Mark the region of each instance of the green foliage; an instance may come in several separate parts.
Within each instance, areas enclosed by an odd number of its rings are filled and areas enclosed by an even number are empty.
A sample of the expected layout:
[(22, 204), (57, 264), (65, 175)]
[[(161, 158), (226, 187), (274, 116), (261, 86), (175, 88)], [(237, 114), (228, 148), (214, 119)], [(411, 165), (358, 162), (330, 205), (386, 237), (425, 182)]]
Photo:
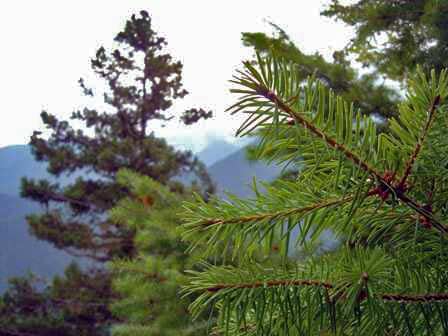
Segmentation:
[(178, 214), (181, 202), (186, 197), (171, 192), (163, 185), (148, 177), (139, 175), (128, 170), (122, 170), (117, 175), (117, 182), (130, 190), (131, 195), (120, 201), (118, 205), (110, 211), (111, 219), (121, 225), (125, 225), (136, 232), (135, 238), (136, 256), (131, 259), (126, 258), (114, 260), (111, 264), (111, 268), (113, 275), (113, 288), (120, 298), (112, 304), (112, 310), (119, 318), (121, 322), (113, 327), (113, 335), (119, 336), (130, 335), (197, 335), (204, 334), (207, 323), (200, 321), (193, 323), (188, 313), (188, 300), (179, 298), (180, 286), (186, 283), (185, 269), (193, 267), (195, 257), (186, 254), (186, 245), (181, 241), (178, 229), (180, 222)]
[(448, 41), (448, 4), (446, 0), (407, 0), (403, 1), (393, 0), (355, 1), (345, 5), (341, 4), (339, 0), (332, 0), (330, 5), (322, 14), (342, 21), (355, 29), (355, 35), (346, 50), (356, 55), (358, 60), (365, 65), (373, 65), (382, 73), (386, 74), (389, 78), (402, 81), (411, 72), (415, 71), (416, 65), (421, 64), (427, 72), (431, 67), (439, 71), (448, 66), (448, 52), (446, 48)]
[[(105, 215), (117, 202), (128, 194), (127, 190), (116, 183), (115, 176), (119, 169), (128, 168), (150, 177), (175, 190), (180, 190), (181, 186), (175, 179), (188, 172), (199, 182), (198, 186), (205, 194), (212, 191), (213, 187), (203, 165), (189, 151), (178, 151), (154, 134), (154, 126), (174, 120), (190, 125), (201, 119), (210, 117), (212, 113), (201, 109), (190, 109), (176, 116), (172, 111), (174, 101), (185, 96), (187, 92), (182, 86), (181, 78), (182, 64), (165, 52), (166, 41), (154, 31), (150, 16), (144, 10), (138, 15), (132, 15), (121, 32), (115, 36), (115, 48), (109, 51), (103, 47), (99, 48), (91, 62), (92, 71), (104, 82), (107, 88), (104, 94), (104, 101), (108, 112), (87, 108), (73, 113), (69, 121), (61, 120), (45, 111), (41, 113), (42, 120), (50, 135), (48, 139), (39, 132), (34, 132), (30, 144), (36, 160), (48, 162), (48, 172), (56, 177), (77, 173), (81, 175), (72, 183), (64, 186), (46, 181), (36, 181), (23, 178), (21, 195), (43, 205), (46, 211), (29, 217), (30, 228), (33, 234), (72, 254), (86, 256), (102, 262), (117, 256), (131, 256), (134, 252), (131, 244), (133, 232), (110, 222)], [(82, 78), (79, 85), (86, 96), (96, 95), (94, 91), (86, 86)], [(82, 124), (82, 128), (75, 128), (74, 124)]]
[[(191, 249), (202, 251), (204, 258), (231, 256), (234, 266), (207, 265), (194, 273), (184, 293), (197, 296), (190, 309), (196, 316), (211, 305), (219, 314), (215, 332), (228, 335), (439, 335), (448, 333), (447, 247), (447, 160), (448, 140), (444, 133), (448, 120), (446, 100), (448, 93), (448, 80), (445, 70), (438, 74), (433, 70), (428, 78), (420, 68), (408, 82), (406, 100), (398, 106), (398, 116), (390, 120), (391, 132), (379, 135), (373, 122), (318, 80), (312, 77), (305, 80), (293, 62), (276, 57), (258, 58), (256, 63), (244, 62), (244, 69), (233, 78), (234, 87), (231, 91), (240, 97), (229, 109), (232, 113), (245, 113), (247, 118), (238, 131), (238, 135), (262, 134), (258, 152), (276, 162), (289, 161), (294, 165), (300, 164), (300, 172), (296, 179), (264, 186), (264, 191), (256, 190), (256, 198), (247, 200), (232, 197), (228, 200), (197, 201), (185, 203), (183, 238), (191, 242)], [(341, 243), (340, 248), (330, 253), (318, 253), (307, 258), (291, 259), (291, 253), (312, 246), (329, 229)]]
[(333, 62), (326, 61), (323, 56), (317, 53), (308, 55), (302, 52), (299, 47), (295, 45), (286, 32), (276, 25), (271, 23), (275, 31), (274, 36), (268, 36), (263, 33), (242, 33), (242, 40), (244, 45), (254, 49), (254, 51), (266, 56), (272, 56), (289, 61), (297, 65), (297, 72), (301, 78), (305, 79), (309, 76), (313, 75), (337, 94), (342, 96), (346, 100), (354, 103), (356, 107), (360, 109), (363, 114), (376, 114), (386, 117), (390, 117), (396, 113), (396, 104), (399, 98), (396, 92), (392, 89), (381, 83), (381, 79), (377, 74), (373, 73), (359, 75), (346, 58), (344, 52), (335, 52), (333, 55)]
[[(44, 110), (40, 115), (49, 136), (44, 136), (36, 130), (31, 138), (30, 145), (36, 160), (48, 163), (48, 171), (55, 179), (51, 182), (47, 180), (37, 181), (23, 178), (21, 195), (42, 205), (44, 211), (27, 217), (32, 234), (73, 255), (94, 259), (97, 269), (94, 277), (68, 272), (63, 288), (70, 288), (71, 292), (63, 295), (83, 296), (78, 302), (83, 313), (82, 318), (75, 312), (71, 312), (71, 301), (62, 301), (56, 311), (62, 329), (54, 334), (61, 335), (102, 335), (102, 330), (114, 322), (109, 311), (109, 302), (115, 295), (111, 288), (111, 274), (107, 271), (102, 271), (104, 263), (115, 258), (128, 258), (137, 257), (134, 267), (158, 267), (158, 262), (148, 256), (141, 261), (137, 249), (143, 234), (134, 239), (136, 228), (108, 218), (108, 213), (120, 200), (130, 196), (128, 187), (116, 181), (117, 172), (122, 168), (127, 168), (149, 177), (173, 191), (182, 193), (185, 187), (177, 180), (188, 174), (198, 192), (204, 195), (213, 192), (213, 186), (203, 164), (188, 151), (178, 151), (161, 138), (157, 137), (154, 131), (158, 125), (164, 125), (172, 120), (188, 125), (211, 116), (211, 112), (200, 108), (194, 108), (175, 113), (174, 102), (189, 93), (182, 87), (182, 64), (165, 51), (166, 40), (155, 32), (148, 12), (141, 11), (139, 15), (132, 15), (123, 29), (115, 36), (113, 49), (99, 48), (91, 62), (92, 72), (105, 84), (106, 90), (99, 95), (104, 97), (105, 111), (88, 108), (74, 112), (69, 121), (61, 120)], [(34, 310), (20, 310), (14, 324), (16, 331), (27, 328), (27, 321), (31, 319), (36, 322), (33, 328), (44, 330), (53, 319), (53, 299), (59, 298), (59, 279), (55, 281), (43, 294), (46, 300), (50, 300), (49, 313), (35, 320)], [(161, 250), (150, 250), (154, 253), (176, 254), (179, 248), (174, 235), (168, 234), (170, 225), (159, 230), (158, 235)], [(84, 95), (93, 96), (97, 94), (81, 78), (79, 84)], [(58, 184), (58, 178), (79, 176), (66, 185)], [(177, 278), (171, 276), (165, 286), (168, 291), (175, 287)], [(173, 217), (172, 213), (159, 211), (161, 217), (168, 216), (161, 224), (170, 222)], [(89, 300), (85, 303), (83, 295), (86, 287), (97, 291), (89, 292)], [(100, 311), (99, 315), (88, 309), (93, 305)], [(171, 323), (160, 318), (159, 325), (165, 325)], [(180, 258), (173, 256), (172, 262), (180, 262)], [(13, 287), (11, 295), (20, 294)], [(75, 329), (72, 323), (80, 323)], [(155, 232), (145, 231), (148, 235)]]
[(22, 336), (30, 335), (37, 336), (57, 335), (78, 336), (108, 336), (112, 317), (107, 308), (110, 298), (110, 283), (104, 281), (104, 273), (99, 270), (92, 270), (84, 273), (77, 265), (73, 264), (66, 269), (64, 276), (59, 276), (55, 278), (50, 286), (42, 285), (37, 277), (31, 276), (24, 278), (15, 278), (10, 280), (10, 286), (0, 299), (0, 331), (1, 335)]

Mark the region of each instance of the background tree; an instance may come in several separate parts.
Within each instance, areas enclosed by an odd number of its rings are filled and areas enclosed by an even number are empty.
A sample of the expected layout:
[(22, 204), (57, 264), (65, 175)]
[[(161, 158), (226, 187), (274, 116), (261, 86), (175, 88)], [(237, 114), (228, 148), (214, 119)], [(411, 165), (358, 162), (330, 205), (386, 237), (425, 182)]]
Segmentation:
[(208, 327), (207, 320), (201, 319), (193, 323), (188, 311), (188, 304), (192, 301), (179, 297), (179, 291), (182, 285), (186, 284), (186, 278), (185, 270), (191, 268), (197, 260), (197, 253), (189, 255), (186, 253), (187, 245), (181, 241), (179, 230), (180, 222), (179, 212), (182, 200), (192, 197), (190, 193), (181, 195), (169, 191), (167, 187), (146, 176), (142, 176), (127, 170), (122, 170), (117, 176), (118, 182), (131, 191), (131, 195), (122, 200), (118, 204), (111, 212), (111, 219), (122, 225), (126, 225), (136, 232), (135, 240), (136, 254), (134, 258), (121, 258), (114, 260), (111, 264), (114, 291), (119, 297), (113, 302), (112, 311), (119, 319), (112, 329), (112, 334), (117, 336), (160, 335), (204, 335)]
[[(211, 116), (211, 112), (194, 108), (181, 113), (175, 113), (173, 102), (185, 96), (188, 92), (182, 87), (181, 76), (182, 65), (163, 50), (167, 42), (153, 30), (150, 16), (144, 10), (138, 15), (133, 15), (115, 38), (115, 48), (109, 52), (102, 46), (91, 61), (92, 70), (107, 86), (104, 94), (105, 112), (87, 108), (73, 113), (69, 121), (61, 120), (46, 112), (42, 112), (41, 117), (49, 135), (48, 139), (36, 131), (31, 138), (30, 145), (37, 161), (48, 162), (48, 170), (54, 177), (52, 181), (44, 180), (36, 181), (23, 178), (21, 196), (40, 203), (44, 209), (43, 213), (29, 215), (28, 221), (33, 234), (72, 254), (90, 258), (96, 261), (92, 270), (73, 266), (68, 268), (64, 277), (58, 277), (43, 290), (26, 279), (14, 282), (10, 289), (3, 297), (2, 318), (0, 322), (0, 334), (4, 330), (23, 334), (42, 335), (52, 334), (63, 335), (109, 335), (111, 323), (117, 323), (117, 318), (112, 316), (109, 307), (115, 296), (111, 288), (112, 276), (102, 263), (118, 257), (130, 258), (137, 254), (134, 244), (134, 228), (110, 219), (108, 214), (118, 201), (130, 195), (130, 190), (115, 180), (118, 169), (129, 168), (153, 179), (173, 192), (182, 192), (184, 187), (179, 181), (184, 174), (193, 182), (193, 188), (205, 195), (213, 191), (213, 186), (202, 164), (189, 152), (176, 150), (154, 132), (156, 126), (177, 120), (188, 126)], [(93, 97), (94, 93), (81, 78), (80, 85), (85, 95)], [(77, 176), (76, 180), (65, 178)], [(81, 125), (79, 129), (72, 125)]]
[(49, 335), (84, 336), (92, 336), (109, 335), (110, 324), (116, 320), (112, 315), (108, 307), (111, 298), (110, 283), (108, 275), (104, 270), (92, 269), (87, 272), (81, 269), (75, 264), (71, 264), (65, 271), (64, 276), (56, 276), (49, 287), (34, 276), (10, 279), (10, 286), (0, 299), (0, 334), (8, 336), (45, 336)]
[(355, 35), (349, 44), (346, 50), (356, 56), (357, 60), (366, 66), (372, 66), (390, 79), (401, 81), (420, 64), (427, 70), (433, 68), (439, 71), (447, 67), (448, 63), (448, 51), (446, 47), (448, 43), (448, 5), (446, 1), (432, 0), (391, 0), (357, 1), (344, 5), (337, 0), (332, 0), (329, 7), (321, 14), (342, 21), (355, 29)]
[[(200, 179), (204, 192), (210, 192), (212, 187), (202, 164), (188, 152), (175, 150), (164, 139), (156, 137), (154, 130), (157, 122), (167, 122), (176, 116), (172, 108), (173, 101), (188, 94), (181, 84), (181, 63), (173, 61), (171, 56), (162, 51), (166, 43), (164, 38), (158, 36), (152, 27), (149, 15), (143, 10), (139, 16), (134, 15), (126, 22), (125, 29), (115, 36), (116, 48), (109, 53), (101, 46), (91, 63), (93, 72), (108, 85), (103, 100), (111, 111), (101, 112), (88, 108), (72, 113), (71, 122), (79, 122), (85, 126), (81, 129), (75, 129), (66, 121), (61, 121), (45, 111), (41, 115), (44, 125), (51, 133), (47, 140), (39, 132), (34, 132), (30, 144), (36, 160), (48, 162), (48, 171), (57, 178), (67, 174), (82, 173), (74, 182), (64, 186), (48, 181), (35, 181), (24, 178), (22, 184), (22, 196), (40, 203), (46, 210), (44, 214), (37, 214), (27, 217), (33, 234), (73, 254), (87, 256), (99, 261), (106, 261), (117, 255), (133, 255), (132, 232), (128, 228), (109, 221), (105, 214), (121, 199), (127, 195), (127, 190), (115, 182), (115, 175), (120, 168), (130, 168), (176, 190), (181, 185), (173, 180), (184, 173), (191, 173)], [(191, 109), (178, 116), (183, 123), (192, 124), (202, 118), (209, 118), (212, 114), (201, 109)], [(81, 78), (80, 83), (85, 94), (93, 96), (93, 90), (87, 88)]]
[(394, 89), (385, 85), (381, 78), (377, 73), (373, 72), (360, 75), (347, 58), (344, 51), (338, 51), (333, 54), (333, 62), (326, 61), (323, 56), (317, 53), (309, 55), (303, 53), (297, 45), (293, 42), (285, 31), (274, 23), (270, 23), (274, 30), (273, 36), (269, 36), (264, 33), (257, 32), (255, 33), (248, 32), (242, 33), (242, 40), (244, 45), (251, 48), (256, 52), (265, 56), (269, 55), (282, 58), (291, 62), (297, 65), (297, 69), (302, 79), (313, 74), (336, 93), (348, 101), (352, 102), (365, 114), (372, 114), (377, 116), (390, 117), (396, 113), (396, 104), (399, 100), (399, 96)]
[[(235, 113), (245, 113), (247, 118), (238, 131), (238, 135), (260, 131), (264, 136), (260, 146), (268, 149), (277, 161), (302, 161), (301, 171), (295, 181), (278, 181), (273, 185), (264, 185), (264, 192), (256, 190), (255, 198), (245, 200), (233, 197), (226, 201), (192, 202), (186, 204), (184, 238), (192, 241), (191, 249), (203, 247), (205, 257), (225, 255), (230, 252), (235, 266), (205, 265), (202, 270), (195, 272), (185, 291), (198, 297), (190, 308), (195, 315), (210, 305), (218, 312), (217, 333), (227, 335), (438, 335), (448, 333), (447, 252), (447, 174), (446, 155), (448, 143), (444, 128), (448, 120), (446, 100), (448, 95), (448, 79), (445, 70), (438, 76), (434, 71), (428, 77), (419, 69), (407, 84), (408, 96), (398, 109), (398, 116), (390, 120), (390, 132), (378, 134), (375, 123), (328, 89), (326, 84), (312, 78), (305, 83), (296, 65), (274, 57), (263, 59), (259, 57), (256, 63), (245, 62), (243, 70), (234, 77), (235, 87), (232, 91), (240, 97), (230, 110)], [(291, 248), (303, 248), (319, 239), (323, 230), (331, 230), (343, 243), (338, 250), (298, 260), (290, 258)], [(282, 262), (272, 258), (280, 252)]]

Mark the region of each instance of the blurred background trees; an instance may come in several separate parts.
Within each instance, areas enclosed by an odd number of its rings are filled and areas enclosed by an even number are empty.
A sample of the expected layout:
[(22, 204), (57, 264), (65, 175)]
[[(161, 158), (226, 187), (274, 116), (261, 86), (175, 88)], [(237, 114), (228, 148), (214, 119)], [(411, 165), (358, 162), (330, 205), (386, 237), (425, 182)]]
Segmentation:
[[(111, 275), (103, 263), (118, 257), (131, 258), (137, 255), (134, 244), (135, 228), (110, 220), (108, 212), (122, 199), (129, 195), (128, 187), (116, 182), (116, 173), (123, 168), (127, 168), (157, 181), (173, 192), (184, 193), (184, 187), (180, 180), (192, 181), (194, 189), (205, 196), (213, 192), (213, 186), (202, 164), (188, 151), (177, 150), (155, 134), (154, 130), (161, 125), (176, 121), (190, 126), (199, 120), (211, 117), (211, 112), (200, 108), (192, 108), (180, 113), (173, 108), (174, 101), (182, 98), (188, 93), (182, 86), (182, 64), (163, 50), (167, 42), (155, 32), (148, 13), (143, 11), (138, 15), (134, 15), (127, 21), (123, 30), (115, 36), (115, 49), (99, 48), (91, 62), (92, 71), (105, 85), (103, 111), (89, 108), (74, 112), (69, 121), (59, 120), (53, 115), (45, 111), (40, 114), (49, 137), (36, 130), (31, 138), (30, 144), (36, 160), (48, 162), (48, 172), (54, 176), (54, 180), (22, 180), (22, 196), (41, 204), (45, 212), (29, 215), (28, 220), (31, 233), (74, 255), (83, 257), (88, 268), (69, 267), (64, 277), (55, 279), (51, 285), (41, 293), (25, 280), (15, 281), (4, 299), (6, 309), (0, 320), (0, 326), (23, 333), (41, 331), (42, 335), (55, 334), (100, 335), (108, 332), (108, 325), (113, 322), (108, 308), (114, 295), (111, 289)], [(91, 96), (97, 94), (80, 78), (80, 86), (84, 95)], [(76, 176), (72, 183), (58, 183), (58, 178)], [(12, 308), (16, 299), (18, 307), (28, 306), (16, 312)], [(38, 300), (28, 302), (25, 293)], [(48, 319), (59, 319), (60, 323), (50, 323)], [(87, 319), (84, 324), (78, 321)]]
[(355, 34), (345, 50), (345, 52), (352, 55), (364, 66), (371, 66), (380, 73), (391, 79), (401, 81), (406, 78), (409, 73), (415, 70), (417, 65), (421, 65), (426, 71), (433, 69), (439, 71), (448, 66), (448, 51), (446, 47), (448, 42), (448, 2), (441, 0), (391, 0), (357, 1), (344, 5), (339, 0), (331, 0), (327, 8), (323, 11), (322, 15), (341, 21), (354, 28)]
[(112, 334), (117, 336), (162, 335), (205, 335), (211, 324), (207, 320), (208, 316), (193, 321), (188, 310), (188, 306), (191, 302), (191, 298), (183, 298), (180, 293), (181, 287), (187, 283), (186, 270), (194, 268), (199, 258), (199, 251), (188, 253), (186, 244), (181, 241), (180, 230), (181, 219), (179, 215), (182, 202), (191, 198), (191, 192), (183, 195), (169, 191), (167, 187), (148, 177), (123, 169), (118, 176), (118, 182), (130, 190), (131, 195), (120, 201), (111, 212), (111, 219), (121, 225), (125, 225), (136, 231), (135, 242), (136, 254), (134, 258), (116, 258), (111, 265), (113, 279), (112, 286), (118, 298), (112, 305), (112, 312), (120, 321), (112, 328)]

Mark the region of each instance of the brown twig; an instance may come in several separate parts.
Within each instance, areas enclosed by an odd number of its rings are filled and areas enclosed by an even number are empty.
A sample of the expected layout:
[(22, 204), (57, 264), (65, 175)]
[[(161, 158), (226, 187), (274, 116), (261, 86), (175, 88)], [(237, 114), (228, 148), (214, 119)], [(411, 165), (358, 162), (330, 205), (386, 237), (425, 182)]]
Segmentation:
[(383, 301), (389, 302), (412, 303), (438, 302), (448, 301), (448, 293), (436, 293), (418, 294), (412, 295), (400, 294), (396, 294), (390, 293), (392, 294), (380, 294)]
[(300, 213), (304, 213), (315, 210), (335, 205), (340, 205), (352, 201), (354, 198), (354, 196), (348, 196), (341, 199), (336, 200), (332, 200), (325, 202), (321, 202), (310, 205), (305, 207), (289, 209), (275, 212), (271, 213), (259, 214), (256, 215), (239, 217), (227, 219), (212, 219), (201, 223), (197, 226), (201, 226), (205, 228), (213, 225), (232, 224), (242, 224), (250, 222), (276, 218), (281, 216), (282, 217), (294, 215)]
[(374, 169), (366, 162), (361, 159), (358, 155), (351, 151), (346, 147), (327, 135), (318, 128), (308, 121), (298, 113), (293, 110), (273, 92), (264, 87), (259, 86), (257, 90), (258, 93), (267, 99), (276, 104), (279, 108), (285, 112), (298, 123), (315, 135), (323, 140), (331, 147), (343, 153), (345, 157), (360, 167), (366, 172), (380, 180), (382, 179), (381, 174)]
[(430, 107), (428, 115), (428, 119), (425, 125), (422, 133), (416, 144), (413, 152), (407, 162), (405, 166), (405, 170), (403, 175), (397, 187), (403, 188), (405, 186), (407, 178), (408, 178), (412, 170), (414, 164), (420, 152), (428, 133), (435, 118), (437, 107), (439, 106), (441, 99), (440, 95), (435, 97), (435, 98)]
[[(246, 289), (266, 287), (299, 286), (307, 286), (320, 287), (328, 289), (333, 289), (335, 288), (333, 284), (325, 281), (305, 279), (299, 279), (295, 280), (272, 280), (263, 282), (261, 281), (256, 281), (251, 283), (229, 284), (218, 284), (204, 289), (209, 292), (216, 292), (227, 289)], [(448, 301), (448, 293), (436, 293), (414, 294), (381, 293), (376, 295), (376, 297), (386, 302), (414, 303), (437, 302)], [(363, 273), (361, 279), (363, 282), (367, 282), (368, 277), (367, 273)]]
[(209, 288), (205, 289), (209, 292), (216, 292), (220, 290), (232, 288), (233, 289), (255, 288), (264, 287), (268, 287), (293, 286), (312, 286), (328, 288), (333, 288), (333, 285), (327, 282), (316, 280), (310, 280), (304, 279), (306, 280), (273, 280), (264, 282), (258, 281), (252, 283), (230, 284), (218, 284)]

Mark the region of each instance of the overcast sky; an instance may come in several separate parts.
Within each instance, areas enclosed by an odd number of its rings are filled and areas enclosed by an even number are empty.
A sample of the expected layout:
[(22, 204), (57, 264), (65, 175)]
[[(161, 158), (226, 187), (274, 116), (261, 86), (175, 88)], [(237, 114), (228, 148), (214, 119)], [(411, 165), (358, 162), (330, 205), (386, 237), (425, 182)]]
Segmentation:
[(169, 51), (184, 64), (184, 86), (190, 93), (184, 101), (180, 101), (173, 107), (180, 110), (191, 105), (214, 110), (215, 118), (187, 128), (176, 124), (164, 129), (162, 135), (178, 145), (198, 150), (213, 136), (224, 137), (231, 142), (239, 121), (223, 111), (234, 99), (228, 93), (229, 86), (228, 81), (241, 61), (250, 57), (251, 51), (241, 45), (241, 32), (272, 31), (265, 19), (278, 23), (288, 33), (303, 51), (311, 53), (317, 51), (329, 58), (334, 50), (342, 49), (351, 36), (351, 31), (341, 24), (319, 16), (327, 1), (320, 0), (228, 0), (224, 1), (196, 0), (132, 0), (122, 1), (100, 0), (39, 0), (15, 1), (0, 1), (0, 35), (2, 46), (0, 57), (0, 94), (1, 100), (0, 147), (15, 144), (25, 144), (34, 130), (43, 130), (39, 115), (42, 109), (66, 119), (74, 109), (82, 107), (85, 102), (81, 95), (77, 82), (80, 77), (90, 78), (89, 61), (99, 46), (109, 44), (131, 14), (144, 9), (152, 16), (154, 29), (167, 39)]

